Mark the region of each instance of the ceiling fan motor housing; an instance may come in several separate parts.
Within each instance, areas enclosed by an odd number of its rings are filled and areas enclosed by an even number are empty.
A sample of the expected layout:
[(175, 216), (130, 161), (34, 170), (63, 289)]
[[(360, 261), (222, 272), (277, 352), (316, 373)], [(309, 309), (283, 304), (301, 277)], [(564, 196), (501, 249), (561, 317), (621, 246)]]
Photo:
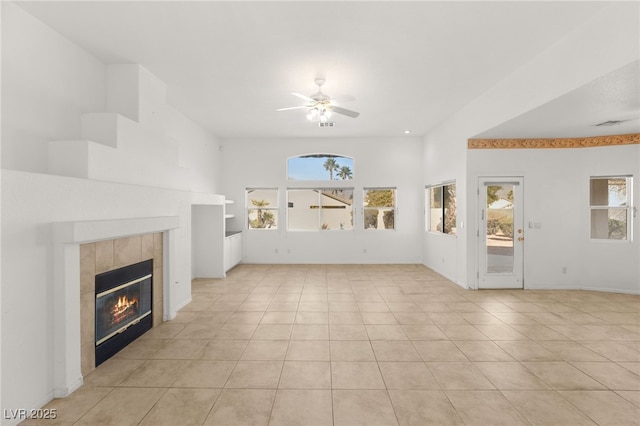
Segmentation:
[(319, 103), (329, 103), (330, 97), (325, 94), (319, 91), (315, 94), (311, 95), (310, 98)]
[(314, 83), (318, 86), (318, 90), (316, 94), (310, 95), (310, 98), (314, 100), (315, 102), (320, 103), (324, 103), (328, 104), (330, 100), (330, 97), (322, 92), (322, 87), (325, 83), (326, 81), (325, 79), (321, 77), (317, 77), (314, 81)]

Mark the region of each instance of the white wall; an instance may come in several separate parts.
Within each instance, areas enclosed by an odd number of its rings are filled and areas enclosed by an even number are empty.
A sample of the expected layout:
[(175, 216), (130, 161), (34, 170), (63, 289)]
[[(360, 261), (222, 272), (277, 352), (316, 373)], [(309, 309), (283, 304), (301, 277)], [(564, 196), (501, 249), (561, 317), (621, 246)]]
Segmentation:
[[(640, 258), (639, 221), (637, 217), (632, 219), (633, 237), (631, 241), (590, 241), (589, 208), (589, 177), (594, 176), (633, 175), (633, 199), (637, 201), (640, 193), (639, 188), (640, 164), (637, 160), (640, 145), (610, 147), (559, 149), (469, 150), (469, 182), (477, 182), (471, 187), (470, 217), (474, 217), (471, 228), (476, 228), (478, 199), (475, 195), (478, 176), (496, 176), (507, 175), (524, 177), (524, 249), (525, 267), (524, 271), (525, 289), (549, 288), (588, 289), (635, 293), (640, 293), (640, 275), (636, 266)], [(529, 229), (529, 222), (539, 224), (539, 229)], [(476, 239), (471, 239), (470, 244), (476, 245)], [(473, 258), (469, 264), (477, 265)]]
[[(176, 230), (176, 270), (171, 274), (177, 278), (171, 285), (172, 305), (179, 307), (189, 302), (191, 295), (191, 213), (192, 191), (211, 193), (221, 189), (220, 154), (217, 139), (168, 105), (163, 104), (163, 83), (150, 78), (142, 80), (139, 92), (141, 127), (177, 144), (177, 155), (170, 167), (185, 170), (186, 184), (179, 190), (141, 185), (135, 180), (117, 183), (48, 175), (47, 159), (50, 141), (59, 139), (78, 140), (82, 137), (81, 114), (107, 112), (107, 66), (11, 3), (2, 2), (2, 230), (2, 391), (2, 409), (38, 408), (51, 399), (53, 392), (53, 290), (52, 224), (56, 222), (165, 216), (180, 216), (180, 228)], [(161, 164), (164, 154), (152, 149), (147, 152), (149, 160)], [(158, 108), (162, 109), (162, 125), (153, 125)], [(144, 176), (151, 181), (163, 182), (164, 176)]]
[(170, 106), (168, 110), (169, 118), (168, 135), (179, 143), (179, 165), (188, 170), (189, 189), (193, 192), (222, 194), (221, 184), (222, 180), (222, 154), (219, 149), (219, 139), (214, 136)]
[[(120, 170), (111, 174), (121, 182), (152, 185), (163, 180), (146, 177), (144, 182), (136, 182), (136, 172), (126, 169), (145, 166), (157, 174), (158, 163), (166, 165), (166, 172), (184, 171), (187, 178), (185, 183), (172, 187), (199, 192), (216, 192), (219, 180), (221, 155), (216, 138), (166, 103), (166, 89), (163, 83), (145, 69), (134, 64), (107, 66), (12, 3), (2, 1), (2, 71), (3, 75), (2, 100), (5, 105), (2, 124), (3, 156), (2, 168), (43, 173), (50, 172), (48, 157), (51, 141), (70, 141), (75, 144), (86, 138), (86, 128), (82, 128), (82, 114), (119, 113), (135, 121), (127, 129), (120, 125), (122, 151), (129, 155), (134, 155), (144, 150), (146, 159), (131, 161), (132, 166), (120, 165)], [(120, 157), (114, 148), (98, 145), (105, 153), (116, 160)], [(172, 155), (175, 165), (166, 160), (166, 152), (173, 150), (172, 144), (176, 144), (176, 155)], [(100, 171), (100, 179), (110, 180), (109, 173)]]
[(193, 205), (191, 211), (192, 229), (191, 252), (192, 250), (191, 269), (191, 278), (219, 278), (224, 277), (225, 272), (224, 263), (224, 244), (225, 232), (223, 223), (224, 221), (224, 200), (221, 200), (220, 204), (216, 205)]
[(436, 185), (445, 182), (456, 181), (456, 194), (457, 236), (452, 236), (434, 232), (426, 232), (426, 222), (422, 226), (421, 231), (423, 237), (423, 260), (424, 264), (451, 280), (462, 286), (466, 286), (466, 267), (467, 221), (465, 216), (466, 208), (466, 200), (464, 196), (467, 192), (466, 169), (466, 144), (458, 143), (459, 135), (451, 135), (446, 128), (441, 131), (433, 131), (425, 141), (423, 155), (423, 166), (424, 186)]
[(2, 98), (16, 100), (3, 106), (2, 133), (3, 146), (2, 167), (43, 173), (47, 171), (47, 140), (77, 138), (80, 133), (80, 114), (87, 112), (104, 112), (106, 107), (105, 78), (105, 68), (102, 63), (12, 3), (2, 2)]
[[(420, 183), (422, 150), (421, 141), (417, 138), (398, 138), (394, 139), (308, 139), (280, 141), (276, 140), (231, 140), (223, 144), (225, 186), (224, 191), (227, 198), (236, 202), (227, 208), (237, 217), (228, 220), (228, 230), (244, 230), (244, 261), (252, 263), (415, 263), (421, 260), (421, 242), (419, 230), (423, 227), (424, 195)], [(287, 158), (310, 153), (338, 154), (354, 158), (354, 179), (346, 182), (346, 186), (354, 187), (354, 231), (286, 231), (286, 188), (326, 187), (330, 185), (329, 181), (306, 183), (288, 181), (286, 174)], [(362, 229), (362, 191), (363, 187), (396, 187), (398, 204), (396, 230), (375, 231)], [(279, 188), (279, 230), (246, 230), (245, 217), (245, 188)], [(337, 184), (345, 181), (333, 181)]]
[(581, 185), (577, 195), (579, 206), (573, 205), (573, 211), (581, 216), (582, 223), (580, 237), (577, 241), (582, 250), (577, 250), (575, 261), (580, 278), (581, 288), (598, 290), (627, 292), (640, 294), (640, 272), (636, 266), (640, 261), (640, 219), (637, 215), (631, 219), (632, 233), (632, 240), (626, 243), (589, 241), (588, 234), (584, 229), (590, 227), (589, 214), (584, 212), (585, 208), (589, 201), (589, 194), (587, 180), (589, 176), (633, 175), (632, 194), (633, 205), (637, 207), (640, 200), (640, 162), (634, 160), (640, 151), (640, 145), (634, 146), (605, 148), (606, 152), (596, 149), (586, 149), (579, 159), (583, 166), (579, 175)]
[[(437, 270), (464, 287), (476, 287), (477, 253), (475, 245), (477, 226), (475, 215), (477, 177), (469, 172), (466, 145), (469, 138), (554, 99), (638, 59), (640, 55), (637, 19), (638, 3), (617, 3), (609, 5), (599, 14), (523, 66), (510, 76), (474, 100), (424, 137), (424, 183), (428, 185), (444, 180), (456, 180), (458, 195), (457, 214), (459, 223), (463, 220), (465, 227), (458, 226), (458, 237), (454, 239), (428, 233), (424, 233), (424, 264)], [(500, 167), (486, 170), (488, 174), (500, 172)], [(525, 270), (544, 266), (525, 264)], [(528, 191), (536, 191), (532, 184), (526, 183)]]

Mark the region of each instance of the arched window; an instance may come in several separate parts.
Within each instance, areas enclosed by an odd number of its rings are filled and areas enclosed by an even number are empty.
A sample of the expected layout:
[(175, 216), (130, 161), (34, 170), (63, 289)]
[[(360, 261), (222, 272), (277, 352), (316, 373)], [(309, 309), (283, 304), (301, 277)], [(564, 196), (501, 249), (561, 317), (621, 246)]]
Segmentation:
[(354, 165), (353, 158), (335, 154), (309, 154), (287, 158), (287, 175), (289, 180), (296, 181), (308, 181), (349, 180), (353, 179), (354, 169)]

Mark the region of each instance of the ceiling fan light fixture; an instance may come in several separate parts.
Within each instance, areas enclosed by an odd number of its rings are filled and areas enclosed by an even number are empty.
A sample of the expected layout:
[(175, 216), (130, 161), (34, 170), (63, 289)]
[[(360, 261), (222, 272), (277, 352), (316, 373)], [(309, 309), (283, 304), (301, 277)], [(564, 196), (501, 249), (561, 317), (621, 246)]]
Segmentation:
[(306, 117), (309, 121), (316, 122), (321, 122), (325, 123), (328, 122), (332, 115), (332, 110), (328, 109), (321, 105), (317, 105), (317, 106), (310, 108)]
[[(291, 92), (291, 94), (306, 101), (307, 105), (283, 108), (279, 108), (278, 111), (282, 111), (289, 110), (307, 108), (307, 112), (306, 116), (307, 120), (316, 123), (328, 123), (334, 112), (343, 115), (353, 118), (357, 118), (360, 113), (335, 105), (329, 96), (322, 92), (322, 86), (326, 83), (325, 79), (320, 77), (313, 80), (318, 87), (318, 91), (310, 96), (306, 96), (296, 92)], [(353, 96), (347, 95), (340, 98), (347, 100), (354, 100)]]
[(318, 119), (319, 113), (318, 109), (316, 108), (313, 108), (309, 109), (307, 116), (306, 116), (309, 121), (315, 121)]

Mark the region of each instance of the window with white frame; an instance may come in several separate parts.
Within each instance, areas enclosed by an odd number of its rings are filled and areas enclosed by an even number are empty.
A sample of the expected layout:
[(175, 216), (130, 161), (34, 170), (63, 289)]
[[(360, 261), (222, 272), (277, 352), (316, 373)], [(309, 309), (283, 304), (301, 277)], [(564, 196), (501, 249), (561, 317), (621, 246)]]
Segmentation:
[(609, 176), (607, 177), (591, 177), (590, 182), (590, 235), (592, 239), (603, 240), (630, 240), (631, 232), (631, 186), (632, 178), (628, 176)]
[(274, 189), (246, 188), (246, 212), (248, 229), (266, 229), (275, 230), (278, 226), (278, 188)]
[(456, 183), (450, 183), (428, 186), (426, 189), (426, 194), (427, 230), (433, 232), (438, 232), (456, 236)]
[(332, 230), (353, 230), (353, 188), (311, 188), (309, 189), (287, 189), (287, 229), (303, 231)]
[(395, 229), (396, 209), (396, 188), (364, 188), (363, 197), (364, 223), (364, 229)]

